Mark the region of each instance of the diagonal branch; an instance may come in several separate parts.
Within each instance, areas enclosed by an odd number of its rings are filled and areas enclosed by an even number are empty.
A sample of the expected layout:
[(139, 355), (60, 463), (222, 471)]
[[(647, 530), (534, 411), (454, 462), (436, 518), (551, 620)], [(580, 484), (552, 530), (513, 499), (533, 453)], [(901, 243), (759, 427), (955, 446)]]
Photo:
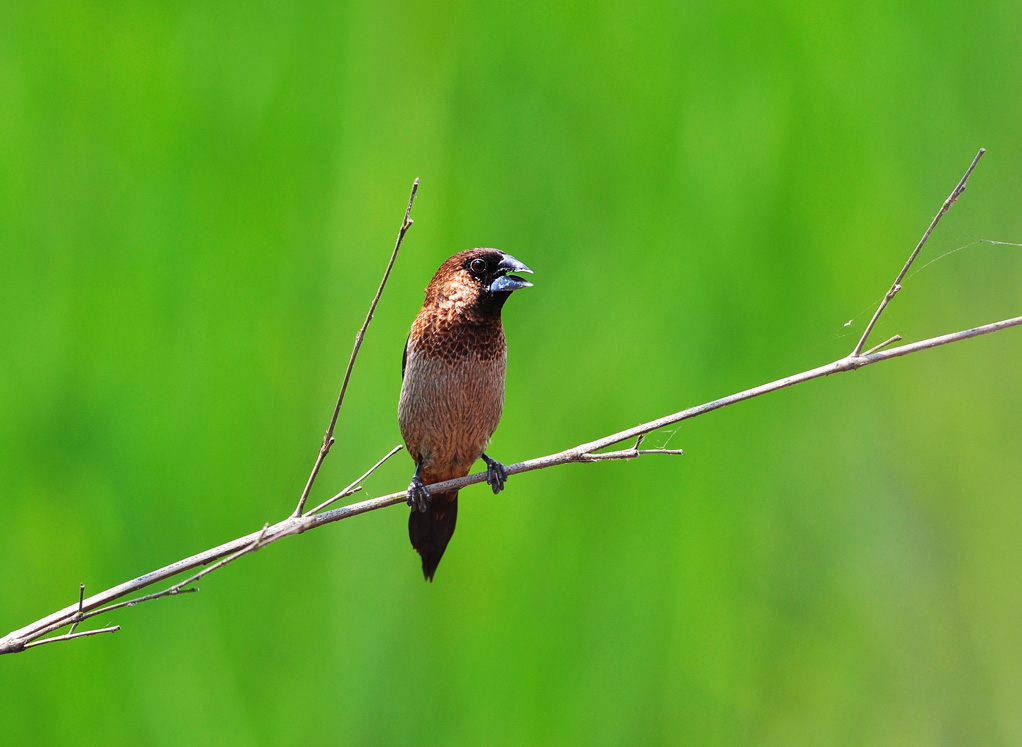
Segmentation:
[[(632, 449), (602, 454), (595, 452), (613, 445), (749, 399), (832, 374), (859, 369), (873, 364), (925, 350), (1022, 325), (1022, 315), (974, 328), (927, 339), (881, 352), (856, 357), (848, 356), (837, 361), (715, 400), (549, 455), (505, 466), (509, 475), (533, 471), (563, 464), (591, 462), (600, 459), (631, 459), (645, 451)], [(369, 511), (405, 502), (407, 491), (400, 491), (332, 510), (316, 516), (320, 523), (328, 523)], [(460, 478), (431, 484), (431, 489), (437, 492), (451, 492), (486, 480), (486, 471)], [(681, 450), (649, 450), (656, 453), (680, 453)]]
[[(0, 639), (0, 654), (24, 650), (33, 641), (71, 624), (72, 628), (69, 635), (46, 639), (39, 643), (69, 639), (83, 634), (75, 634), (75, 627), (83, 620), (118, 609), (169, 596), (199, 591), (196, 587), (182, 588), (239, 558), (287, 536), (300, 533), (313, 526), (314, 511), (299, 517), (291, 517), (273, 525), (264, 525), (263, 529), (143, 575), (84, 600), (84, 583), (80, 588), (79, 603), (48, 616), (25, 628)], [(215, 561), (219, 561), (194, 575), (163, 590), (115, 604), (108, 603)], [(395, 447), (357, 480), (322, 505), (350, 496), (363, 488), (360, 483), (402, 447)], [(87, 633), (113, 632), (114, 628)]]
[(852, 352), (851, 357), (859, 356), (871, 332), (885, 308), (901, 288), (901, 282), (924, 245), (940, 220), (965, 190), (967, 182), (978, 162), (985, 152), (985, 148), (980, 148), (967, 170), (955, 188), (943, 204), (911, 254), (889, 290), (884, 297)]
[[(400, 448), (395, 448), (349, 487), (313, 510), (302, 514), (301, 510), (284, 520), (242, 537), (176, 562), (85, 599), (82, 590), (78, 602), (0, 638), (0, 654), (19, 652), (36, 645), (117, 630), (117, 626), (84, 632), (74, 632), (49, 638), (43, 636), (92, 616), (152, 599), (194, 590), (182, 587), (240, 557), (284, 538), (370, 511), (406, 502), (405, 490), (321, 512), (330, 503), (357, 492), (365, 479)], [(679, 449), (639, 449), (644, 437), (651, 432), (759, 396), (831, 374), (854, 370), (909, 354), (1022, 325), (1022, 316), (890, 348), (900, 337), (896, 336), (864, 353), (859, 352), (884, 305), (883, 304), (855, 349), (848, 356), (824, 365), (665, 416), (559, 452), (507, 466), (508, 474), (522, 473), (565, 464), (636, 458), (649, 454), (681, 454)], [(221, 561), (166, 590), (117, 604), (110, 602), (214, 561)], [(434, 491), (447, 492), (485, 481), (486, 472), (481, 472), (466, 477), (430, 485)], [(938, 215), (938, 219), (962, 191), (968, 177), (983, 151), (982, 150)], [(936, 223), (936, 218), (894, 284), (895, 289)], [(612, 452), (600, 451), (630, 438), (636, 441), (630, 448)], [(336, 412), (323, 445), (331, 441)], [(408, 211), (400, 239), (409, 224)], [(322, 450), (316, 468), (325, 454)]]
[(413, 222), (410, 218), (410, 214), (420, 180), (415, 178), (404, 217), (393, 251), (381, 282), (362, 326), (356, 336), (355, 342), (343, 379), (339, 395), (315, 463), (292, 517), (297, 517), (301, 515), (319, 470), (334, 441), (333, 434), (354, 364), (366, 332), (395, 262), (404, 237)]

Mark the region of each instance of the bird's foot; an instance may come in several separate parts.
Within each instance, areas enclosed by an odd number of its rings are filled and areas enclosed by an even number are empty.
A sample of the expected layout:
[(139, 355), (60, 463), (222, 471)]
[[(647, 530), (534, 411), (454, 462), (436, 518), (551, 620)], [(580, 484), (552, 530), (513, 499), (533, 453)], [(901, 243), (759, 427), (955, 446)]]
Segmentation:
[(507, 471), (503, 464), (491, 458), (484, 453), (481, 458), (484, 460), (487, 466), (487, 484), (491, 486), (492, 491), (496, 495), (503, 489), (508, 477)]
[(406, 500), (408, 505), (413, 508), (417, 508), (421, 512), (425, 512), (431, 500), (431, 496), (426, 486), (417, 474), (413, 478), (407, 492), (407, 496)]

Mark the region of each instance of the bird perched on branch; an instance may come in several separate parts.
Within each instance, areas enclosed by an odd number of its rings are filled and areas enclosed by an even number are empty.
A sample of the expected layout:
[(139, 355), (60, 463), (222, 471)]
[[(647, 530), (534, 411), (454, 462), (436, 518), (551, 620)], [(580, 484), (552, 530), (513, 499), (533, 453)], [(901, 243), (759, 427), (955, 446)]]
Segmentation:
[(431, 493), (428, 485), (467, 475), (480, 457), (487, 464), (487, 481), (496, 495), (503, 487), (508, 475), (503, 465), (483, 453), (502, 415), (506, 362), (506, 345), (501, 320), (501, 309), (512, 292), (532, 284), (512, 273), (532, 273), (529, 268), (507, 253), (491, 248), (476, 248), (457, 253), (442, 264), (427, 287), (423, 306), (412, 326), (402, 360), (402, 386), (398, 410), (400, 430), (416, 468), (406, 496), (411, 509), (409, 531), (411, 543), (421, 556), (424, 575), (430, 582), (456, 527), (458, 491)]

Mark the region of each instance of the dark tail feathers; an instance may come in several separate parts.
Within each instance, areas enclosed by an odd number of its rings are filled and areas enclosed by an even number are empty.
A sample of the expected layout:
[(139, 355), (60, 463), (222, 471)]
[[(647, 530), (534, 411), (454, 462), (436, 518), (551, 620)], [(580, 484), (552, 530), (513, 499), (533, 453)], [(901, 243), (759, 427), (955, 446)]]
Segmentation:
[(437, 567), (454, 532), (457, 518), (457, 492), (432, 495), (429, 509), (423, 513), (413, 506), (409, 519), (409, 534), (412, 545), (421, 556), (423, 573), (427, 581), (432, 581)]

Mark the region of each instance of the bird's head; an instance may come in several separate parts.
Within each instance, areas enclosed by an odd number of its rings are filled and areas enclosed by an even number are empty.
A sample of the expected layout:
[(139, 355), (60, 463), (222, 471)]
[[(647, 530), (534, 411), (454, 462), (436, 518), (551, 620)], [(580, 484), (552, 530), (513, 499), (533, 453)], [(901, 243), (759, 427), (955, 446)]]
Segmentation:
[(474, 248), (455, 254), (441, 265), (426, 291), (426, 305), (435, 305), (457, 314), (462, 314), (468, 317), (482, 317), (499, 316), (502, 306), (513, 291), (531, 286), (531, 283), (520, 277), (516, 273), (532, 273), (531, 269), (511, 255), (493, 248)]

